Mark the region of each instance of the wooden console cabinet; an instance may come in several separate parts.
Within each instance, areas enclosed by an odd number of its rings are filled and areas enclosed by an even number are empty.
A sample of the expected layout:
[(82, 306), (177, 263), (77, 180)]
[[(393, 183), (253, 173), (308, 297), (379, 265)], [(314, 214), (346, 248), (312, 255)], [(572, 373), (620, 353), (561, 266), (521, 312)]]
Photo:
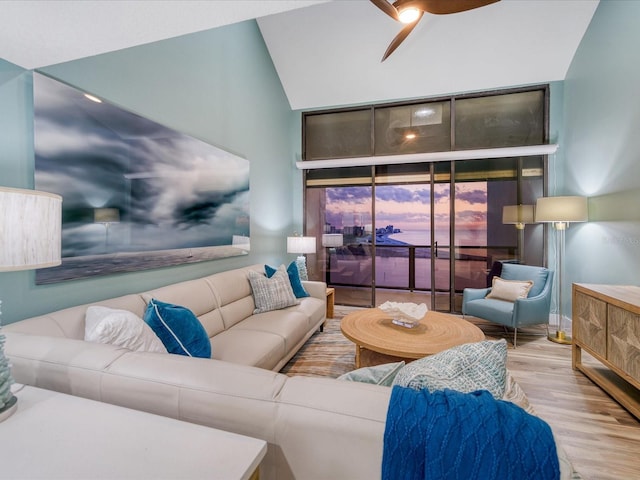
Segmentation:
[[(640, 419), (640, 287), (634, 286), (578, 284), (573, 284), (572, 292), (573, 312), (573, 327), (572, 366), (583, 373), (604, 390), (636, 417)], [(583, 362), (582, 354), (583, 350), (599, 362)]]

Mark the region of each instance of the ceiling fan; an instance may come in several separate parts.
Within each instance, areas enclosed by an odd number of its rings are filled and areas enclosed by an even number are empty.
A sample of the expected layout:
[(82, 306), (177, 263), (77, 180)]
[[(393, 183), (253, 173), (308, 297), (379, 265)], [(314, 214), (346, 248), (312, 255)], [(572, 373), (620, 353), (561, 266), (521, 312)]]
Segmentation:
[(485, 6), (501, 0), (397, 0), (392, 4), (385, 0), (369, 0), (381, 10), (392, 18), (405, 24), (401, 31), (392, 41), (383, 56), (381, 62), (391, 55), (410, 33), (420, 20), (425, 12), (438, 15), (457, 13)]

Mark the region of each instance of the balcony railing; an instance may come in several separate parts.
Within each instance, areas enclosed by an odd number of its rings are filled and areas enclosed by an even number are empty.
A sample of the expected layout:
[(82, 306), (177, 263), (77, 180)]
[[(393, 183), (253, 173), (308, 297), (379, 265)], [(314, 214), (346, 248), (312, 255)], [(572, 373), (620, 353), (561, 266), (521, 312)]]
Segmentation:
[[(432, 291), (431, 256), (431, 246), (418, 246), (378, 245), (375, 249), (375, 287), (415, 291)], [(516, 257), (516, 247), (474, 246), (455, 246), (454, 287), (457, 293), (468, 287), (481, 288), (487, 286), (487, 274), (494, 261), (499, 260), (512, 259)], [(374, 270), (370, 246), (357, 245), (353, 248), (343, 247), (336, 249), (327, 249), (328, 260), (326, 264), (326, 282), (332, 286), (371, 287)], [(449, 291), (451, 280), (450, 245), (440, 246), (433, 248), (435, 291)]]

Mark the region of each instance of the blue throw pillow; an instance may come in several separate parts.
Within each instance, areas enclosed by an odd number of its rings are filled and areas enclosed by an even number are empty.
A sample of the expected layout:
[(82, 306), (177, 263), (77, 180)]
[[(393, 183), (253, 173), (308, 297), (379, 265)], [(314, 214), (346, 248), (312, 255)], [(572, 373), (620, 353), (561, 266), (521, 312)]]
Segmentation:
[[(302, 284), (296, 262), (291, 262), (287, 268), (287, 272), (292, 289), (296, 298), (310, 297), (310, 295), (305, 289)], [(265, 272), (268, 278), (271, 278), (277, 270), (269, 265), (265, 265)]]
[(194, 314), (188, 308), (158, 301), (152, 298), (145, 311), (143, 318), (160, 339), (169, 353), (194, 357), (211, 358), (211, 345), (210, 340), (203, 326)]

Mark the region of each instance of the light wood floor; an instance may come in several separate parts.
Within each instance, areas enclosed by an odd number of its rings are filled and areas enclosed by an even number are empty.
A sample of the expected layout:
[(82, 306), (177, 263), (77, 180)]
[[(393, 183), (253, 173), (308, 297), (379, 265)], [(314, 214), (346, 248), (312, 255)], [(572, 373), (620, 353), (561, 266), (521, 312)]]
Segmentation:
[[(546, 340), (544, 328), (534, 327), (518, 331), (518, 347), (514, 350), (511, 344), (508, 353), (508, 367), (527, 395), (537, 414), (549, 423), (573, 464), (584, 480), (640, 480), (640, 422), (583, 375), (571, 368), (571, 347), (557, 344)], [(325, 327), (325, 334), (317, 333), (282, 372), (290, 374), (301, 374), (337, 376), (354, 368), (353, 359), (354, 346), (339, 332), (339, 319), (354, 307), (336, 306), (336, 318)], [(489, 338), (506, 338), (511, 343), (512, 332), (506, 334), (502, 328), (480, 320), (474, 320)]]
[[(518, 331), (518, 348), (508, 350), (508, 368), (526, 393), (537, 414), (550, 424), (577, 470), (585, 480), (640, 480), (640, 422), (582, 374), (571, 369), (571, 347), (554, 343), (546, 339), (545, 335), (528, 334)], [(477, 320), (486, 335), (503, 336), (498, 327)], [(540, 333), (540, 329), (532, 328), (524, 332)], [(511, 340), (510, 334), (506, 339)]]

